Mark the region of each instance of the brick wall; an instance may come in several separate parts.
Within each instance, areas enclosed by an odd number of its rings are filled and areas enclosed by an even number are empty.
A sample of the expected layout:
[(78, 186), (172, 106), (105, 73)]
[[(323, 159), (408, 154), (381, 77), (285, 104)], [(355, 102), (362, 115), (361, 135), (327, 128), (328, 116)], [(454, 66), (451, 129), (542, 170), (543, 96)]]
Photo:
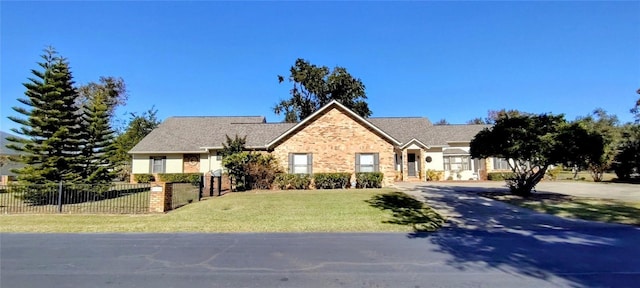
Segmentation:
[(289, 153), (313, 153), (313, 173), (334, 172), (355, 172), (355, 153), (379, 153), (379, 171), (384, 173), (383, 185), (390, 185), (395, 179), (394, 158), (394, 147), (391, 143), (343, 112), (338, 108), (333, 108), (307, 123), (299, 130), (295, 132), (274, 148), (273, 154), (287, 171)]

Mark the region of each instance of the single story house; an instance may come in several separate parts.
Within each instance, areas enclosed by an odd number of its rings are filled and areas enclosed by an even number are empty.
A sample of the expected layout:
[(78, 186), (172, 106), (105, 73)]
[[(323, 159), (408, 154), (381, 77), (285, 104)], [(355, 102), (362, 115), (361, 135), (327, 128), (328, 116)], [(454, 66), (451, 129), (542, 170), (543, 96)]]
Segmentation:
[(378, 171), (384, 174), (383, 186), (398, 181), (425, 181), (427, 169), (442, 171), (443, 180), (476, 180), (488, 170), (492, 170), (494, 164), (492, 159), (479, 160), (469, 157), (469, 144), (472, 138), (487, 125), (434, 125), (425, 117), (382, 117), (363, 118), (338, 102), (332, 101), (299, 123), (267, 123), (263, 116), (215, 117), (170, 117), (155, 129), (129, 152), (132, 156), (132, 174), (163, 173), (205, 173), (222, 168), (220, 151), (227, 139), (224, 135), (246, 137), (246, 149), (272, 153), (289, 173), (353, 172), (369, 172)]
[(5, 185), (10, 182), (15, 181), (17, 176), (12, 170), (22, 168), (26, 165), (16, 162), (10, 160), (9, 157), (14, 156), (18, 156), (19, 152), (12, 149), (7, 148), (6, 145), (10, 143), (7, 139), (9, 136), (17, 137), (13, 135), (2, 131), (0, 131), (0, 185)]

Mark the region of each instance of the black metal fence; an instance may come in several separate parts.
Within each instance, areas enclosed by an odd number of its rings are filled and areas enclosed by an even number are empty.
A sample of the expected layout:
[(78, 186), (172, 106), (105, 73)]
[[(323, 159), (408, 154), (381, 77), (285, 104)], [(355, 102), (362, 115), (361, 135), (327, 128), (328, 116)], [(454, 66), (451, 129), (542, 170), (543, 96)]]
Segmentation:
[(126, 214), (149, 213), (149, 198), (150, 184), (70, 184), (61, 182), (56, 184), (18, 184), (0, 185), (0, 214), (29, 213), (99, 213)]
[(171, 204), (171, 208), (172, 210), (191, 203), (199, 201), (202, 197), (201, 195), (202, 187), (201, 183), (172, 183)]

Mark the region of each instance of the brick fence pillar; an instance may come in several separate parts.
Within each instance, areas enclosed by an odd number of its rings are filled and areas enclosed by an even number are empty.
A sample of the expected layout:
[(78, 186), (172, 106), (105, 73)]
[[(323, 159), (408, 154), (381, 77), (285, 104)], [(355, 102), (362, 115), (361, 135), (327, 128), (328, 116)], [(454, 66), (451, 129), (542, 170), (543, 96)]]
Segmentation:
[(151, 184), (149, 212), (165, 212), (171, 210), (172, 190), (172, 183), (156, 182)]

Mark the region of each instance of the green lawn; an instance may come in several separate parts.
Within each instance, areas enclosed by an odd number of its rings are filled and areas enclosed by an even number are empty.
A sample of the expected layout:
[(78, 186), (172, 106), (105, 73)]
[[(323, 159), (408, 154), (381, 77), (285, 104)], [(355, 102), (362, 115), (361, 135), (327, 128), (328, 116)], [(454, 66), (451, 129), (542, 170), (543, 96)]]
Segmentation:
[(486, 193), (487, 197), (540, 212), (570, 218), (574, 218), (594, 221), (635, 225), (640, 226), (640, 202), (629, 202), (606, 199), (601, 199), (578, 197), (549, 193), (535, 194), (531, 197), (527, 199), (512, 195), (496, 193)]
[[(593, 178), (592, 177), (588, 171), (582, 171), (578, 172), (576, 179), (574, 180), (573, 176), (574, 176), (572, 172), (568, 171), (563, 171), (558, 174), (557, 179), (557, 180), (566, 181), (582, 181), (593, 182)], [(605, 173), (604, 172), (602, 181), (610, 181), (615, 178), (616, 178), (616, 174), (614, 173)]]
[(275, 191), (254, 191), (228, 194), (222, 197), (194, 203), (165, 214), (129, 215), (63, 215), (58, 214), (0, 215), (0, 232), (408, 232), (412, 231), (411, 226), (386, 223), (393, 219), (391, 212), (373, 207), (367, 202), (377, 195), (384, 194), (392, 191), (387, 189), (351, 189), (345, 190)]

